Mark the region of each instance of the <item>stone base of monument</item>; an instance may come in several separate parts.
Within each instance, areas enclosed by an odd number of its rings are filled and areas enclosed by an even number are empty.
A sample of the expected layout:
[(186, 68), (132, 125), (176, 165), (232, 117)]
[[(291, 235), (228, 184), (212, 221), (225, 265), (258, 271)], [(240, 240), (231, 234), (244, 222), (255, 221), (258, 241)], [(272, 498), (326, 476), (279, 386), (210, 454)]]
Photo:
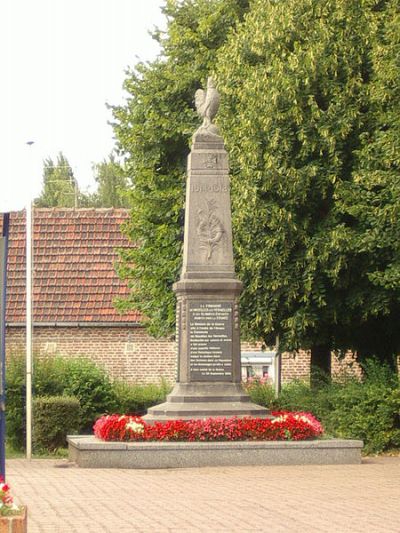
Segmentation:
[(165, 402), (148, 409), (147, 413), (143, 418), (147, 423), (177, 419), (189, 420), (190, 419), (200, 419), (212, 417), (229, 417), (236, 416), (240, 418), (251, 416), (261, 418), (267, 418), (271, 417), (268, 410), (251, 402), (250, 397), (243, 390), (240, 384), (232, 383), (177, 383)]
[(252, 441), (218, 442), (104, 442), (92, 436), (68, 436), (69, 450), (69, 460), (84, 468), (160, 469), (173, 468), (185, 468), (217, 466), (252, 466), (275, 465), (317, 465), (340, 464), (361, 464), (362, 441), (337, 439), (305, 441)]

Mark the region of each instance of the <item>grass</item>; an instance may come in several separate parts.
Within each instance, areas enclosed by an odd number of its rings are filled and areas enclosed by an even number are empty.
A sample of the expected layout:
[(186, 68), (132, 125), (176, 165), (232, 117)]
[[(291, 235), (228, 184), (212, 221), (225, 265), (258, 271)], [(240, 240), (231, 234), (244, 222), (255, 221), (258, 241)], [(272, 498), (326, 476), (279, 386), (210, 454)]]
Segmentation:
[[(54, 453), (44, 452), (37, 452), (33, 450), (32, 457), (35, 459), (63, 459), (68, 457), (68, 448), (59, 448)], [(8, 443), (6, 443), (6, 459), (22, 459), (26, 457), (26, 454), (24, 450), (17, 450)]]

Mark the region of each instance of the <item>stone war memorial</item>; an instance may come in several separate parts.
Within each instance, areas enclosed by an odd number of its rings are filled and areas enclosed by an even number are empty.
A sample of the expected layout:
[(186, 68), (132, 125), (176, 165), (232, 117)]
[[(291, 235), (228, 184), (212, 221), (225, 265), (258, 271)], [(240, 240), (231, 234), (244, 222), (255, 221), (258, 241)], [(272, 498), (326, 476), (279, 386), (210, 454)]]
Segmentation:
[[(204, 122), (195, 133), (188, 161), (183, 264), (180, 279), (174, 285), (177, 301), (177, 328), (178, 372), (176, 384), (164, 403), (151, 407), (142, 419), (154, 429), (168, 421), (253, 418), (264, 419), (273, 418), (267, 409), (253, 403), (241, 387), (239, 297), (243, 284), (236, 278), (233, 255), (228, 156), (218, 129), (213, 120), (219, 107), (219, 96), (213, 80), (209, 77), (206, 90), (197, 90), (195, 98), (197, 109)], [(174, 441), (105, 441), (92, 436), (68, 436), (70, 460), (85, 468), (165, 468), (238, 465), (296, 464), (331, 464), (360, 463), (363, 443), (359, 441), (338, 439), (310, 440)], [(119, 421), (125, 417), (115, 414)]]
[(192, 148), (188, 160), (183, 265), (180, 280), (173, 286), (177, 299), (177, 322), (178, 372), (176, 385), (166, 402), (149, 409), (145, 421), (200, 418), (215, 416), (247, 416), (268, 417), (268, 410), (253, 403), (241, 387), (239, 297), (242, 285), (236, 277), (233, 256), (228, 155), (218, 129), (213, 120), (219, 105), (219, 96), (213, 81), (209, 77), (206, 91), (197, 90), (195, 100), (197, 109), (204, 122), (193, 136)]

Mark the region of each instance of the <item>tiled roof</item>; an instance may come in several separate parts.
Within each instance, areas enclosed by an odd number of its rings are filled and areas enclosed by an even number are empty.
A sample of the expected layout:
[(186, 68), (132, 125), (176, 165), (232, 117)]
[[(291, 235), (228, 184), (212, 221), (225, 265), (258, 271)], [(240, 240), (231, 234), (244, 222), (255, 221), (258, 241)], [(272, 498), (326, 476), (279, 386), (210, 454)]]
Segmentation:
[[(140, 321), (140, 314), (134, 311), (123, 314), (118, 313), (113, 304), (115, 298), (128, 295), (129, 291), (126, 283), (120, 280), (115, 271), (114, 264), (118, 257), (116, 249), (132, 246), (120, 230), (120, 225), (128, 218), (128, 209), (72, 209), (62, 208), (42, 209), (34, 208), (34, 230), (33, 323), (59, 323), (136, 322)], [(7, 323), (25, 323), (25, 211), (11, 213), (10, 224), (7, 300)]]

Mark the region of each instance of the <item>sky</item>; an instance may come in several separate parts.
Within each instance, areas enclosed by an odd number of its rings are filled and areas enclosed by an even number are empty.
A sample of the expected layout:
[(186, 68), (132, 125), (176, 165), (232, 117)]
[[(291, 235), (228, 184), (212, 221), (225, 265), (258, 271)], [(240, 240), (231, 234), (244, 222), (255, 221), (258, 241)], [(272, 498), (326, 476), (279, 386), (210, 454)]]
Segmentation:
[(50, 157), (54, 160), (60, 151), (67, 157), (81, 190), (93, 190), (95, 185), (91, 164), (101, 161), (108, 156), (114, 146), (113, 131), (108, 123), (112, 118), (111, 111), (106, 108), (106, 104), (122, 104), (126, 96), (122, 87), (127, 67), (132, 67), (140, 61), (152, 61), (159, 52), (158, 45), (148, 33), (156, 27), (165, 28), (165, 18), (160, 11), (164, 0), (0, 0), (0, 65), (1, 73), (0, 94), (0, 172), (0, 212), (21, 208), (32, 198), (40, 194), (42, 180), (43, 160)]

